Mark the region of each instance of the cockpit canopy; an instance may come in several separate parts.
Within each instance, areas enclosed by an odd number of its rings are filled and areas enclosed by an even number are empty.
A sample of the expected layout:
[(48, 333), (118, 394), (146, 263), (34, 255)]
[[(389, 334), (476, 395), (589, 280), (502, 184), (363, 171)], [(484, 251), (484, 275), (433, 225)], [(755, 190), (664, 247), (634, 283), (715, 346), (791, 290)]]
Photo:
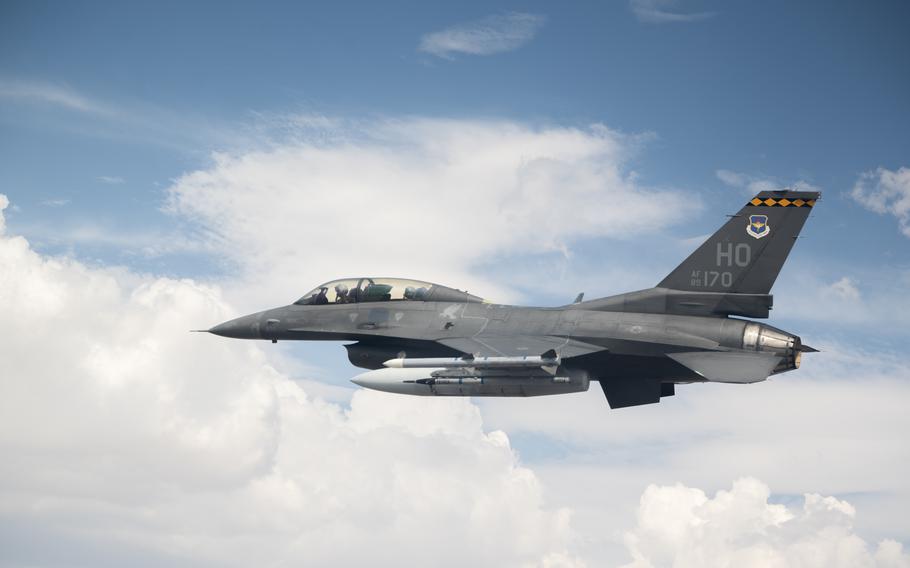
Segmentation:
[(396, 301), (470, 302), (483, 302), (482, 298), (451, 288), (432, 283), (414, 280), (393, 278), (371, 278), (366, 277), (335, 280), (318, 286), (294, 303), (298, 305), (316, 305)]

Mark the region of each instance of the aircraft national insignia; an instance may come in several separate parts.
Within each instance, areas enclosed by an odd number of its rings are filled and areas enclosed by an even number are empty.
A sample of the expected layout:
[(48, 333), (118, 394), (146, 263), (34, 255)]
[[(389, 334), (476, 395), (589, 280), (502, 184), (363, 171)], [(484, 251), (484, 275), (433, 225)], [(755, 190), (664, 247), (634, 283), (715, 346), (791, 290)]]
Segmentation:
[(749, 215), (749, 223), (746, 229), (747, 234), (757, 239), (767, 236), (770, 232), (770, 228), (768, 224), (768, 215)]

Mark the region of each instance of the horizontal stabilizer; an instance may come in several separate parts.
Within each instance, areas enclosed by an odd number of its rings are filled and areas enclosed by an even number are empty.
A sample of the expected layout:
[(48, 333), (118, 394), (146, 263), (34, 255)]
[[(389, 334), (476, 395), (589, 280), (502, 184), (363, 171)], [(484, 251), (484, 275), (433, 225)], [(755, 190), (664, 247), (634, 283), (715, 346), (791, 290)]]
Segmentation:
[(701, 351), (697, 352), (669, 353), (668, 357), (688, 368), (709, 381), (732, 383), (752, 383), (765, 380), (771, 373), (781, 358), (775, 354), (759, 352), (755, 353), (735, 352)]

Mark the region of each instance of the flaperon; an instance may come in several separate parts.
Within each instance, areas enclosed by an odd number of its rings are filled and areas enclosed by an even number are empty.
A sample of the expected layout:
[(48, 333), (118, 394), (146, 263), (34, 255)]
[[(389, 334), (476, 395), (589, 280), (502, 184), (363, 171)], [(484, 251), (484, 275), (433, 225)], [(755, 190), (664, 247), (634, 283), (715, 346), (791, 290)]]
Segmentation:
[(579, 296), (573, 304), (552, 308), (526, 307), (487, 303), (481, 298), (453, 288), (409, 279), (373, 277), (348, 278), (322, 284), (293, 304), (234, 319), (206, 331), (222, 336), (245, 339), (349, 341), (345, 346), (352, 364), (370, 370), (352, 379), (356, 384), (377, 390), (414, 395), (497, 396), (531, 396), (586, 391), (591, 380), (599, 381), (611, 408), (650, 404), (675, 394), (675, 385), (696, 382), (752, 383), (799, 367), (801, 353), (815, 351), (791, 333), (743, 318), (767, 318), (772, 305), (771, 288), (820, 193), (783, 190), (763, 192), (755, 197), (654, 288), (588, 301)]

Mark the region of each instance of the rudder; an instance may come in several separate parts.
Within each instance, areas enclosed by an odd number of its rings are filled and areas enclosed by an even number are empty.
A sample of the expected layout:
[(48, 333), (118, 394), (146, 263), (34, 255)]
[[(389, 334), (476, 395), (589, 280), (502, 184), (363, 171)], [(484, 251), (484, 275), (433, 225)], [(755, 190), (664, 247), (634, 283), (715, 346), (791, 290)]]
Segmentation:
[(781, 190), (761, 192), (748, 203), (661, 282), (658, 287), (687, 291), (716, 292), (746, 294), (768, 294), (776, 279), (811, 210), (820, 196), (820, 192), (802, 192)]

